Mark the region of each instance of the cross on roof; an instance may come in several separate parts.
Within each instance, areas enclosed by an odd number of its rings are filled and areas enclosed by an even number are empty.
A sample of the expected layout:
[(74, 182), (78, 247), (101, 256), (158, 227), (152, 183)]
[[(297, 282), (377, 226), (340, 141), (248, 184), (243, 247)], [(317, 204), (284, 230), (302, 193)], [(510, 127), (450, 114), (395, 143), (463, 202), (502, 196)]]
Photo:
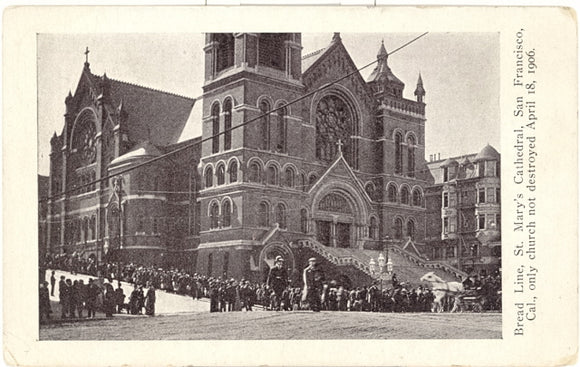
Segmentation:
[(85, 51), (84, 53), (86, 57), (86, 61), (84, 62), (88, 63), (88, 55), (90, 52), (88, 46), (87, 46)]
[(342, 139), (338, 139), (337, 143), (336, 144), (338, 147), (339, 153), (342, 154), (342, 146), (345, 144), (340, 140)]

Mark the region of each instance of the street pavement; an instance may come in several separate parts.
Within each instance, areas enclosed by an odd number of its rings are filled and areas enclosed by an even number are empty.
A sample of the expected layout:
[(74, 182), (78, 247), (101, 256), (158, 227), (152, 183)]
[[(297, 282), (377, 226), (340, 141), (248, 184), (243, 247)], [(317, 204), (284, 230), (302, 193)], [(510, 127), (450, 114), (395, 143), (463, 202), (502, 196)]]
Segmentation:
[[(156, 297), (155, 310), (157, 315), (163, 315), (184, 313), (209, 312), (209, 300), (205, 299), (195, 300), (191, 297), (179, 295), (160, 290), (156, 290)], [(56, 283), (55, 284), (54, 296), (50, 296), (52, 312), (52, 319), (59, 319), (61, 315), (59, 301), (59, 284), (60, 276), (64, 276), (72, 281), (82, 279), (86, 285), (90, 278), (95, 279), (97, 277), (83, 274), (72, 274), (69, 272), (55, 270)], [(130, 295), (134, 288), (130, 283), (125, 282), (121, 282), (121, 286), (124, 291), (125, 297), (125, 303), (128, 303)], [(50, 291), (50, 283), (51, 269), (46, 271), (45, 279), (49, 284)], [(104, 317), (104, 313), (97, 312), (97, 317)], [(117, 281), (112, 284), (115, 290), (117, 287)], [(85, 317), (87, 313), (85, 309), (84, 313)]]

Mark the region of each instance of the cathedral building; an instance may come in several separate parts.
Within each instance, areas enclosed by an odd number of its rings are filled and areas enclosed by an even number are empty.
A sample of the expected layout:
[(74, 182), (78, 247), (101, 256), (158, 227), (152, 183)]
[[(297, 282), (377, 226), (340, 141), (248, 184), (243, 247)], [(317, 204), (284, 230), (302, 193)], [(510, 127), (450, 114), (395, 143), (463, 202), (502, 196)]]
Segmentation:
[[(53, 135), (50, 172), (47, 251), (137, 263), (176, 266), (207, 275), (261, 280), (278, 255), (283, 256), (292, 275), (297, 279), (308, 258), (316, 254), (333, 272), (353, 283), (369, 275), (368, 258), (390, 246), (398, 255), (408, 251), (415, 262), (421, 259), (428, 229), (426, 223), (425, 192), (434, 181), (425, 161), (425, 90), (419, 74), (413, 100), (402, 97), (405, 85), (389, 67), (387, 49), (379, 44), (376, 67), (365, 81), (336, 32), (325, 48), (303, 55), (300, 33), (206, 33), (203, 98), (196, 100), (92, 74), (87, 60), (75, 93), (67, 96), (63, 132)], [(202, 136), (186, 136), (187, 124), (201, 124)]]

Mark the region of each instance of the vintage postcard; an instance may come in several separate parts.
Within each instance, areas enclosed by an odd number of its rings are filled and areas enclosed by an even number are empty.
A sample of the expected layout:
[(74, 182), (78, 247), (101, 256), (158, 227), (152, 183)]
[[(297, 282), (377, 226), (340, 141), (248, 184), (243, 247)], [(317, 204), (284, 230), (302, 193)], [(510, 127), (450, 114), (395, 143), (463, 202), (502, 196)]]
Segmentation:
[(402, 365), (549, 366), (575, 364), (578, 349), (577, 148), (577, 23), (574, 11), (566, 8), (356, 7), (9, 7), (4, 14), (4, 346), (5, 364), (35, 366), (128, 365)]

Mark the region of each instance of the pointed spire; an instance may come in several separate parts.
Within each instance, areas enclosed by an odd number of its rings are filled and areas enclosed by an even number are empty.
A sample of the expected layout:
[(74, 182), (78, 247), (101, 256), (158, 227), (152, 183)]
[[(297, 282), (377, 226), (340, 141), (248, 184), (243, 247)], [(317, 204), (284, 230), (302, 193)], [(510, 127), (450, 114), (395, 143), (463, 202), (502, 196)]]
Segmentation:
[(388, 53), (384, 45), (384, 38), (381, 42), (381, 45), (379, 51), (377, 55), (377, 59), (388, 58)]
[(332, 40), (332, 42), (340, 42), (341, 40), (340, 33), (338, 32), (334, 32)]
[(414, 92), (414, 94), (417, 98), (417, 102), (423, 102), (423, 99), (426, 93), (424, 88), (423, 86), (423, 82), (422, 77), (420, 72), (419, 75), (416, 88)]

